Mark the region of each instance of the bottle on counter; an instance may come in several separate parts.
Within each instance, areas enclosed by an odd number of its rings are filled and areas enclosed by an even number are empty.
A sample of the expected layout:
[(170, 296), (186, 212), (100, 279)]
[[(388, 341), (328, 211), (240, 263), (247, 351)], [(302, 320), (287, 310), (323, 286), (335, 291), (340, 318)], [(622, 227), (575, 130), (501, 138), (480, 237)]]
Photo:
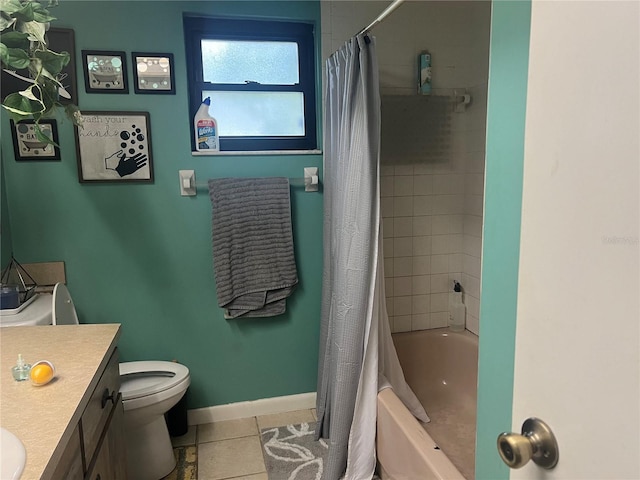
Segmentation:
[(12, 368), (12, 375), (16, 381), (23, 381), (29, 379), (29, 374), (31, 367), (31, 365), (25, 362), (22, 356), (22, 354), (18, 354), (17, 364)]

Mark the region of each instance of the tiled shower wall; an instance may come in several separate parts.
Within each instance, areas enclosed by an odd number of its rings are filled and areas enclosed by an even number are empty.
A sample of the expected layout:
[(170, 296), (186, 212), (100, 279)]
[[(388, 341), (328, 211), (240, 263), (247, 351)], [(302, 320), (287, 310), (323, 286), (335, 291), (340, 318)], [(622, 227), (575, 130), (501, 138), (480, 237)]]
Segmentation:
[[(429, 1), (407, 1), (373, 30), (377, 45), (382, 101), (381, 203), (383, 224), (387, 307), (392, 330), (396, 332), (440, 327), (447, 325), (449, 293), (454, 279), (462, 283), (467, 311), (467, 328), (477, 334), (479, 314), (486, 105), (490, 20), (490, 2), (480, 1), (435, 2)], [(322, 0), (322, 49), (324, 60), (353, 35), (372, 21), (390, 3), (375, 1), (326, 1)], [(416, 95), (418, 55), (425, 50), (432, 54), (433, 95), (426, 97)], [(456, 95), (470, 93), (473, 102), (462, 112), (456, 113)]]

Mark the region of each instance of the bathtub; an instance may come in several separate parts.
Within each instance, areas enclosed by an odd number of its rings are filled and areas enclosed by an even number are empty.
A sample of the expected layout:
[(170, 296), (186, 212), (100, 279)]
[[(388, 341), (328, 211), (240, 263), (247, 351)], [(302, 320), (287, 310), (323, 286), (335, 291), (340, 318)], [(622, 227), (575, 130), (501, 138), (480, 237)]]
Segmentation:
[(382, 390), (378, 396), (378, 406), (377, 453), (380, 473), (383, 480), (474, 480), (477, 382), (478, 337), (467, 331), (459, 333), (452, 332), (447, 328), (437, 329), (395, 334), (393, 338), (406, 379), (430, 417), (431, 423), (423, 425), (411, 415), (391, 389)]

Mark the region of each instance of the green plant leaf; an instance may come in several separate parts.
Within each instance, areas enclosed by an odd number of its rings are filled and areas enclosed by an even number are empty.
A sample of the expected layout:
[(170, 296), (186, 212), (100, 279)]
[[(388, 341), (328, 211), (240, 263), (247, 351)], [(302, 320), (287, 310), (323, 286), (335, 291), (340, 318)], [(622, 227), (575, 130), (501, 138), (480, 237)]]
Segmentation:
[(0, 15), (0, 31), (3, 31), (8, 28), (15, 23), (15, 19), (11, 18), (5, 18), (4, 16)]
[(12, 93), (7, 96), (4, 101), (3, 106), (11, 115), (12, 119), (30, 118), (32, 115), (41, 113), (44, 110), (42, 102), (32, 100), (18, 93)]
[(26, 68), (30, 65), (31, 61), (27, 53), (23, 50), (15, 48), (7, 48), (5, 53), (4, 51), (0, 52), (2, 55), (2, 62), (9, 67), (18, 69), (22, 69)]
[(65, 106), (65, 112), (68, 118), (77, 126), (83, 128), (83, 118), (81, 112), (77, 106), (73, 104), (69, 104)]
[(44, 24), (36, 21), (30, 21), (28, 22), (18, 22), (18, 30), (28, 35), (29, 40), (38, 42), (42, 44), (46, 44), (45, 40), (45, 36), (46, 28)]
[(70, 61), (70, 56), (68, 52), (55, 53), (49, 50), (43, 51), (39, 50), (35, 52), (34, 56), (40, 60), (43, 68), (53, 76), (57, 75)]
[(22, 3), (18, 0), (0, 0), (0, 11), (9, 14), (19, 11), (23, 8)]
[(59, 145), (52, 140), (53, 139), (44, 134), (38, 122), (36, 122), (34, 130), (36, 135), (37, 139), (42, 142), (59, 147)]
[(4, 32), (0, 34), (0, 42), (4, 44), (9, 48), (19, 48), (25, 50), (29, 50), (30, 46), (30, 43), (28, 39), (28, 34), (16, 31), (10, 31), (5, 33)]
[(13, 12), (13, 16), (19, 20), (23, 22), (30, 22), (34, 20), (34, 6), (35, 2), (26, 2), (20, 9)]

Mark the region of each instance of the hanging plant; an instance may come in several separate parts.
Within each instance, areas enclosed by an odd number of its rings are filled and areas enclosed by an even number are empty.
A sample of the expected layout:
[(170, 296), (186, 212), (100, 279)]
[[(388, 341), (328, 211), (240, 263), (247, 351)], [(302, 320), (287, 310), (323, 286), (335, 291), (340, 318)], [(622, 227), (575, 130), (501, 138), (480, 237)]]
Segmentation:
[[(63, 108), (68, 116), (75, 125), (82, 125), (82, 116), (77, 106), (70, 104), (63, 106), (59, 101), (60, 97), (71, 98), (59, 80), (62, 69), (69, 63), (70, 57), (68, 52), (58, 53), (48, 49), (46, 35), (50, 22), (56, 19), (49, 13), (48, 8), (57, 5), (57, 0), (42, 2), (35, 0), (0, 0), (0, 57), (3, 70), (24, 82), (24, 90), (8, 94), (1, 103), (14, 121), (33, 119), (36, 124), (36, 134), (39, 140), (52, 143), (50, 139), (41, 132), (38, 123), (41, 118), (51, 117), (56, 109)], [(28, 76), (18, 74), (15, 70), (26, 70)]]

